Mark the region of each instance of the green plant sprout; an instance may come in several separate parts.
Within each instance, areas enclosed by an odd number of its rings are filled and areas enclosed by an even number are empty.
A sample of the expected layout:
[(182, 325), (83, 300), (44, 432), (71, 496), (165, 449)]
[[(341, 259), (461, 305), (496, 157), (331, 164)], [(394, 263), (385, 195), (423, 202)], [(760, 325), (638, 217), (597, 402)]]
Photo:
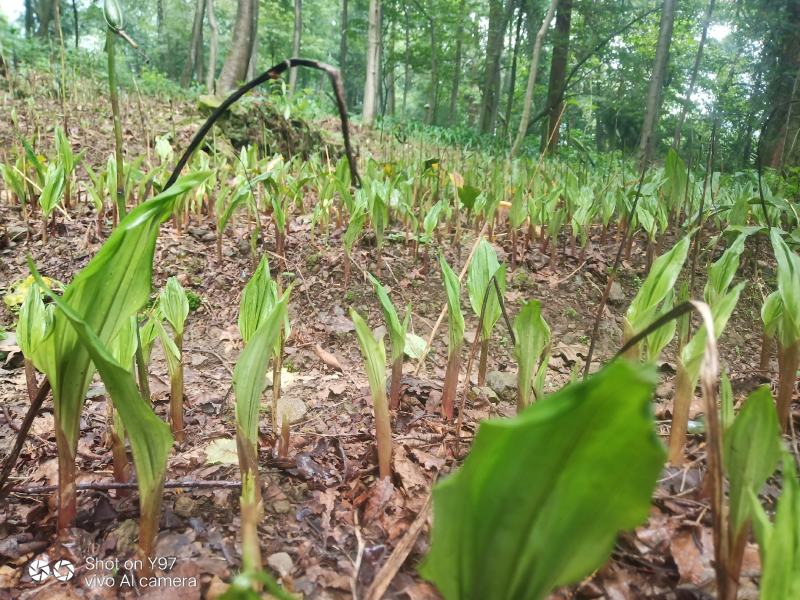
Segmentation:
[(448, 357), (442, 396), (442, 414), (447, 421), (453, 419), (455, 399), (457, 391), (461, 360), (461, 351), (465, 329), (465, 324), (460, 305), (460, 295), (461, 287), (458, 277), (446, 261), (443, 255), (439, 255), (439, 262), (447, 298), (448, 326)]
[(172, 345), (165, 341), (165, 335), (161, 336), (167, 358), (170, 381), (170, 421), (173, 435), (177, 441), (182, 443), (185, 439), (183, 414), (184, 392), (183, 343), (185, 321), (189, 311), (189, 302), (185, 291), (175, 277), (169, 277), (167, 282), (159, 297), (159, 310), (171, 327), (173, 332)]
[(475, 314), (480, 318), (483, 312), (482, 324), (480, 333), (481, 337), (480, 357), (478, 372), (478, 386), (485, 385), (488, 361), (489, 343), (491, 332), (501, 315), (501, 309), (500, 302), (494, 289), (489, 291), (484, 310), (484, 299), (487, 295), (487, 288), (494, 285), (492, 281), (493, 276), (502, 296), (505, 292), (505, 266), (501, 267), (498, 261), (496, 253), (490, 244), (484, 238), (479, 243), (468, 268), (467, 283), (470, 303)]
[(547, 371), (550, 352), (550, 328), (541, 314), (541, 306), (538, 301), (532, 300), (525, 303), (518, 313), (513, 325), (515, 334), (516, 343), (514, 351), (518, 364), (517, 384), (518, 388), (517, 401), (517, 413), (522, 412), (531, 402), (531, 393), (534, 399), (542, 398), (545, 375)]
[(380, 303), (391, 341), (391, 382), (389, 398), (389, 408), (395, 410), (399, 407), (400, 397), (400, 387), (403, 370), (403, 361), (408, 329), (411, 313), (410, 305), (407, 309), (402, 323), (386, 290), (374, 276), (368, 274)]
[(355, 310), (351, 308), (350, 315), (355, 327), (360, 348), (364, 359), (370, 387), (375, 421), (375, 430), (379, 469), (379, 475), (382, 479), (391, 477), (392, 438), (390, 417), (385, 388), (385, 381), (386, 357), (383, 339), (376, 339), (372, 331), (363, 319)]

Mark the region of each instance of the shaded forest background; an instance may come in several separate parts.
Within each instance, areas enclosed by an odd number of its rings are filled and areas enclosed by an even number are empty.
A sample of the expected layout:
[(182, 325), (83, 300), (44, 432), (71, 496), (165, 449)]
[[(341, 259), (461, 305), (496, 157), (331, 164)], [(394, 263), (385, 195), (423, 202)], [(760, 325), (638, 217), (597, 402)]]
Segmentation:
[[(527, 103), (530, 116), (518, 149), (526, 153), (567, 148), (577, 153), (620, 151), (653, 161), (673, 145), (694, 164), (705, 163), (713, 128), (715, 135), (714, 168), (728, 171), (755, 166), (760, 129), (768, 116), (773, 115), (761, 147), (764, 165), (787, 168), (798, 162), (800, 46), (800, 3), (794, 0), (666, 0), (662, 2), (579, 0), (488, 0), (415, 0), (409, 3), (386, 0), (147, 0), (124, 3), (125, 29), (140, 48), (126, 48), (120, 78), (129, 87), (134, 76), (142, 89), (168, 97), (226, 91), (242, 80), (290, 56), (299, 55), (338, 65), (344, 74), (348, 108), (368, 125), (375, 121), (434, 127), (445, 142), (474, 144), (506, 150), (514, 145)], [(20, 0), (5, 10), (17, 18), (0, 20), (0, 40), (5, 61), (50, 69), (58, 86), (60, 33), (68, 50), (67, 69), (103, 78), (103, 2), (80, 0)], [(316, 74), (301, 71), (293, 74), (282, 94), (297, 109), (312, 117), (334, 111), (324, 81)], [(526, 90), (539, 29), (543, 29), (538, 68), (528, 103)]]

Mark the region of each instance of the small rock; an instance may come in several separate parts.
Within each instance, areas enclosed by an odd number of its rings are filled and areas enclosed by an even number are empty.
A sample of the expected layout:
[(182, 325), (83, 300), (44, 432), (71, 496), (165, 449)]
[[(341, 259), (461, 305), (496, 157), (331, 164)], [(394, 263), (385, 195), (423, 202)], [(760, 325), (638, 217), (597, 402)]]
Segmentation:
[(291, 558), (287, 552), (278, 552), (271, 555), (267, 558), (267, 564), (283, 578), (290, 574), (292, 571), (294, 566)]
[(196, 503), (189, 494), (181, 494), (176, 498), (174, 505), (174, 512), (179, 516), (186, 518), (194, 516), (196, 512)]
[(492, 371), (487, 374), (486, 383), (489, 388), (494, 391), (501, 400), (512, 402), (516, 401), (517, 391), (517, 378), (515, 373), (496, 371)]
[(479, 399), (487, 401), (494, 404), (500, 401), (498, 396), (492, 388), (488, 386), (475, 386), (470, 389), (469, 398), (473, 402)]
[(655, 393), (656, 398), (663, 399), (670, 399), (673, 395), (673, 389), (674, 387), (672, 381), (662, 381), (658, 386)]
[(625, 296), (621, 286), (617, 281), (613, 281), (611, 286), (608, 299), (609, 303), (613, 305), (622, 305), (625, 301)]
[(289, 513), (291, 509), (291, 505), (288, 500), (282, 499), (284, 500), (276, 500), (273, 504), (273, 509), (276, 513), (280, 514), (284, 514)]
[(294, 424), (300, 422), (305, 416), (308, 410), (306, 404), (298, 398), (290, 396), (283, 396), (278, 399), (277, 416), (277, 421), (279, 425), (283, 422), (284, 415), (286, 415), (290, 424)]
[(230, 584), (226, 583), (216, 575), (214, 575), (207, 590), (206, 595), (207, 600), (216, 600), (226, 593), (230, 587)]

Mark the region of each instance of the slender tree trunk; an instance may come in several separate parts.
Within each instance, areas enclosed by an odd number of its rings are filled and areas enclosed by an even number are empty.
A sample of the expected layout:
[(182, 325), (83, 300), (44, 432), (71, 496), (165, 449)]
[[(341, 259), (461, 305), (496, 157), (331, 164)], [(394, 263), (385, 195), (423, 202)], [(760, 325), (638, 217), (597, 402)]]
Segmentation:
[(570, 41), (571, 19), (573, 0), (562, 0), (558, 5), (557, 10), (550, 75), (549, 79), (547, 104), (549, 116), (548, 124), (544, 132), (541, 146), (544, 151), (551, 152), (557, 147), (559, 135), (559, 129), (564, 106), (564, 102), (561, 92), (565, 84)]
[(340, 20), (341, 29), (339, 55), (339, 66), (340, 72), (344, 75), (346, 66), (348, 45), (347, 34), (348, 36), (348, 0), (342, 0), (341, 5), (341, 13)]
[(24, 6), (25, 10), (24, 17), (26, 38), (30, 38), (33, 33), (33, 25), (34, 27), (33, 17), (32, 0), (25, 0)]
[(218, 48), (218, 27), (214, 7), (213, 0), (206, 0), (206, 7), (210, 32), (209, 58), (206, 76), (206, 86), (209, 93), (213, 94), (215, 91), (215, 85), (216, 67)]
[(662, 98), (662, 89), (669, 58), (669, 50), (671, 42), (675, 8), (675, 0), (664, 0), (662, 10), (659, 35), (653, 69), (651, 75), (645, 106), (645, 113), (639, 145), (639, 153), (642, 164), (649, 164), (653, 159), (656, 143), (655, 135), (658, 122)]
[(776, 28), (770, 28), (767, 34), (773, 38), (764, 43), (770, 48), (769, 57), (774, 61), (767, 90), (770, 105), (767, 114), (774, 112), (767, 130), (762, 133), (764, 138), (761, 142), (761, 158), (763, 165), (780, 169), (790, 159), (790, 164), (799, 156), (797, 139), (800, 128), (800, 105), (791, 102), (800, 98), (800, 19), (800, 4), (795, 0), (784, 0), (783, 5), (768, 9), (777, 13), (775, 17), (780, 22)]
[[(301, 46), (302, 20), (302, 0), (294, 0), (294, 18), (293, 45), (292, 56), (296, 57), (300, 56)], [(297, 76), (297, 68), (291, 68), (289, 76), (289, 93), (290, 97), (294, 94)]]
[(504, 42), (504, 35), (507, 22), (513, 7), (513, 0), (508, 0), (508, 6), (504, 7), (502, 0), (490, 0), (489, 9), (488, 35), (486, 45), (486, 55), (484, 67), (479, 124), (480, 133), (490, 133), (494, 130), (497, 107), (499, 99), (500, 71), (500, 65)]
[(157, 35), (159, 42), (162, 40), (163, 31), (164, 15), (164, 11), (163, 0), (157, 0), (156, 14), (157, 20)]
[(204, 15), (206, 0), (196, 0), (188, 57), (183, 69), (180, 81), (181, 86), (186, 87), (189, 83), (197, 62), (202, 51), (202, 32)]
[(220, 93), (228, 92), (236, 86), (237, 82), (241, 81), (246, 77), (252, 46), (252, 23), (254, 19), (253, 4), (252, 0), (238, 0), (237, 14), (232, 34), (232, 44), (220, 75), (217, 88)]
[(540, 59), (541, 48), (544, 37), (551, 23), (558, 4), (558, 0), (552, 0), (541, 26), (536, 35), (532, 55), (531, 62), (522, 115), (518, 131), (517, 136), (511, 149), (511, 156), (513, 157), (517, 155), (522, 144), (527, 131), (531, 113), (535, 83)]
[(507, 137), (510, 126), (511, 115), (515, 91), (517, 70), (517, 63), (520, 41), (523, 12), (520, 10), (518, 15), (513, 48), (511, 69), (509, 77), (509, 81), (503, 127), (503, 139)]
[(689, 85), (683, 100), (674, 135), (673, 146), (676, 150), (680, 148), (681, 134), (690, 103), (702, 59), (708, 29), (711, 19), (715, 3), (715, 0), (709, 0), (703, 22), (702, 31), (690, 78)]
[(393, 19), (389, 26), (389, 44), (388, 46), (390, 50), (385, 53), (387, 63), (385, 68), (386, 86), (386, 99), (385, 114), (394, 116), (396, 107), (396, 57), (394, 51), (394, 41), (395, 23)]
[(369, 4), (367, 57), (366, 64), (366, 72), (362, 118), (364, 125), (371, 127), (374, 123), (375, 117), (378, 86), (378, 73), (380, 54), (380, 44), (381, 26), (380, 19), (381, 5), (380, 0), (370, 0)]
[(251, 39), (250, 52), (246, 74), (246, 79), (249, 80), (255, 77), (258, 70), (258, 32), (259, 10), (259, 0), (252, 0), (253, 10), (253, 16), (251, 34)]
[(458, 21), (456, 35), (456, 43), (454, 63), (454, 76), (451, 90), (448, 119), (451, 126), (458, 122), (457, 112), (458, 104), (457, 105), (461, 73), (462, 51), (462, 43), (464, 32), (465, 4), (465, 0), (459, 0)]
[(404, 81), (402, 105), (402, 111), (403, 117), (405, 120), (406, 116), (407, 98), (410, 85), (410, 75), (409, 71), (410, 57), (410, 21), (408, 8), (408, 4), (405, 4), (404, 19), (405, 23), (404, 32), (405, 36), (404, 53)]
[(72, 7), (74, 26), (74, 46), (76, 50), (79, 46), (79, 17), (76, 2), (76, 0), (72, 0)]
[(436, 31), (436, 26), (434, 18), (428, 14), (429, 35), (431, 56), (431, 78), (429, 94), (429, 103), (427, 113), (426, 122), (430, 125), (436, 125), (436, 114), (438, 79), (438, 57)]

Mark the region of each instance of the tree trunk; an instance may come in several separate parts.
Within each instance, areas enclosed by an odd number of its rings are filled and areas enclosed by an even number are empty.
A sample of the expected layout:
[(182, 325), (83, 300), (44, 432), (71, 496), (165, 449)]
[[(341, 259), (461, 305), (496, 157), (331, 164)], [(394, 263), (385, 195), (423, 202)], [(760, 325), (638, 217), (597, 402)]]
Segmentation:
[(55, 2), (57, 0), (38, 0), (35, 4), (35, 9), (39, 22), (39, 26), (37, 32), (37, 37), (47, 37), (49, 34), (49, 28), (54, 16)]
[(404, 51), (405, 56), (404, 61), (404, 81), (402, 105), (402, 111), (403, 117), (405, 120), (406, 116), (407, 98), (410, 85), (410, 76), (409, 72), (410, 56), (410, 21), (408, 8), (408, 4), (405, 4), (404, 17), (405, 26), (404, 29), (405, 38)]
[(164, 11), (163, 0), (157, 0), (157, 5), (156, 9), (157, 15), (156, 14), (157, 22), (157, 36), (159, 41), (161, 41), (163, 32), (164, 15)]
[(363, 124), (370, 127), (374, 124), (375, 117), (378, 85), (378, 73), (380, 53), (380, 40), (381, 30), (380, 15), (381, 9), (380, 0), (370, 0), (369, 4), (367, 57), (362, 118)]
[(558, 4), (558, 0), (552, 0), (541, 26), (536, 35), (532, 55), (531, 62), (522, 115), (517, 135), (511, 150), (511, 156), (513, 157), (517, 155), (525, 137), (530, 119), (534, 90), (540, 58), (541, 48), (543, 40), (552, 20)]
[(202, 51), (202, 32), (204, 15), (206, 0), (196, 0), (188, 57), (183, 69), (180, 81), (181, 86), (186, 87), (189, 83), (199, 57)]
[(256, 75), (258, 71), (258, 32), (259, 10), (259, 0), (252, 0), (253, 10), (253, 14), (251, 34), (251, 40), (250, 51), (245, 79), (248, 80), (253, 79)]
[(391, 54), (387, 51), (386, 56), (387, 62), (385, 70), (386, 99), (385, 114), (394, 116), (396, 107), (396, 57), (394, 53), (394, 37), (395, 23), (392, 19), (389, 26), (389, 47), (392, 51)]
[[(293, 44), (292, 57), (300, 57), (301, 45), (302, 19), (302, 0), (294, 0), (294, 19)], [(289, 76), (289, 93), (290, 97), (294, 94), (297, 76), (297, 68), (291, 68)]]
[(210, 32), (209, 58), (206, 76), (206, 86), (209, 94), (213, 94), (215, 90), (216, 65), (218, 49), (218, 27), (214, 7), (213, 0), (206, 0), (206, 8), (208, 16), (208, 21)]
[(508, 5), (504, 8), (502, 0), (490, 0), (489, 7), (489, 13), (488, 34), (486, 46), (486, 56), (484, 66), (482, 94), (479, 123), (479, 132), (483, 134), (493, 132), (495, 124), (495, 118), (499, 99), (500, 73), (500, 63), (503, 50), (505, 29), (513, 4), (513, 0), (508, 0)]
[(339, 55), (339, 70), (344, 77), (347, 56), (348, 44), (347, 36), (348, 32), (348, 0), (342, 0), (341, 7), (341, 14), (340, 21), (341, 28)]
[(457, 115), (457, 104), (461, 73), (462, 51), (462, 40), (464, 32), (465, 0), (459, 0), (457, 32), (456, 33), (456, 43), (454, 63), (454, 75), (450, 98), (448, 119), (451, 126), (458, 122)]
[(796, 142), (800, 128), (800, 107), (796, 103), (792, 104), (792, 100), (800, 99), (800, 37), (797, 33), (800, 29), (800, 4), (795, 0), (785, 0), (785, 4), (780, 15), (775, 15), (779, 26), (767, 33), (772, 39), (770, 44), (775, 61), (775, 66), (771, 72), (767, 92), (770, 104), (770, 112), (775, 111), (761, 143), (761, 159), (763, 165), (780, 169), (788, 158), (798, 156), (798, 146)]
[(25, 30), (26, 38), (30, 38), (33, 33), (33, 28), (34, 24), (33, 17), (32, 0), (25, 0), (24, 8), (25, 10), (24, 14)]
[(558, 5), (556, 19), (550, 75), (549, 79), (547, 104), (549, 116), (548, 124), (544, 132), (541, 147), (546, 152), (552, 151), (558, 146), (559, 130), (564, 104), (564, 100), (561, 92), (565, 85), (566, 79), (566, 70), (570, 43), (571, 17), (573, 0), (562, 0)]
[(686, 116), (694, 89), (702, 58), (708, 29), (716, 0), (709, 0), (703, 22), (702, 31), (690, 78), (689, 85), (682, 103), (681, 110), (674, 135), (673, 146), (677, 151), (680, 147), (681, 135)]
[(252, 23), (254, 19), (253, 4), (252, 0), (238, 0), (237, 14), (232, 34), (232, 44), (219, 78), (218, 85), (218, 92), (225, 93), (236, 87), (237, 82), (241, 81), (246, 77), (252, 46)]
[(517, 67), (517, 63), (520, 40), (523, 12), (520, 10), (518, 15), (513, 48), (511, 69), (509, 77), (509, 81), (503, 127), (503, 138), (505, 139), (508, 134), (509, 129), (514, 96), (516, 83)]
[(659, 34), (653, 70), (652, 71), (645, 106), (645, 114), (639, 144), (639, 153), (642, 164), (646, 165), (652, 162), (656, 144), (656, 130), (658, 122), (662, 98), (662, 89), (669, 57), (669, 50), (671, 42), (675, 8), (675, 0), (664, 0), (662, 10)]
[(72, 7), (74, 26), (74, 46), (76, 50), (79, 46), (79, 17), (77, 8), (76, 4), (76, 0), (72, 0)]
[(427, 15), (428, 21), (431, 56), (431, 77), (429, 95), (428, 107), (426, 119), (426, 123), (430, 125), (435, 125), (437, 112), (436, 108), (437, 102), (438, 74), (438, 61), (437, 42), (435, 24), (434, 18), (429, 14)]

